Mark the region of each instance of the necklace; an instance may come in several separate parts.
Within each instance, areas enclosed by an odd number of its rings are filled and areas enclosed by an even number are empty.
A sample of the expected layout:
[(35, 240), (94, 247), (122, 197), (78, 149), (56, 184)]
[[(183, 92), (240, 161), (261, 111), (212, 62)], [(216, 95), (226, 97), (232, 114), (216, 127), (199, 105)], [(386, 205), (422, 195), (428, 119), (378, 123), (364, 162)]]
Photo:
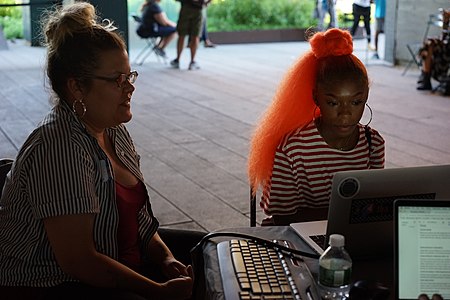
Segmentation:
[(335, 149), (340, 151), (349, 150), (348, 147), (350, 141), (355, 134), (356, 128), (352, 131), (350, 135), (346, 138), (345, 142), (342, 146), (336, 147), (338, 146), (334, 146), (327, 142), (323, 134), (322, 126), (321, 126), (320, 121), (316, 126), (320, 134), (327, 144), (331, 147)]
[(340, 151), (343, 151), (347, 149), (349, 142), (353, 135), (353, 131), (346, 140), (343, 146), (339, 147), (333, 147), (336, 149)]

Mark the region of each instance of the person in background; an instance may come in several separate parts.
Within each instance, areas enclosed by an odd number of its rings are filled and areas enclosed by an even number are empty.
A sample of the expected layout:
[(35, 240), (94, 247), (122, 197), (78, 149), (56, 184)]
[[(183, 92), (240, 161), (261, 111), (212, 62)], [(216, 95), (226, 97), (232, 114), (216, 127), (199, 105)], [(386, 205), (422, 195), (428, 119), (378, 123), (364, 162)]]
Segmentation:
[(366, 69), (361, 61), (353, 54), (353, 44), (351, 35), (346, 31), (335, 28), (314, 34), (310, 40), (311, 50), (304, 54), (290, 69), (279, 86), (274, 98), (255, 129), (251, 141), (248, 166), (249, 181), (254, 193), (262, 187), (261, 207), (268, 218), (264, 219), (261, 225), (286, 225), (296, 222), (327, 219), (333, 174), (339, 171), (384, 168), (385, 143), (381, 135), (374, 129), (367, 126), (372, 118), (364, 125), (360, 123), (366, 106), (372, 113), (367, 103), (369, 92), (369, 81)]
[[(201, 33), (200, 40), (199, 40), (201, 43), (202, 41), (205, 48), (215, 48), (216, 46), (209, 38), (209, 36), (207, 26), (207, 8), (206, 10), (207, 5), (205, 3), (205, 7), (203, 10), (202, 28)], [(187, 48), (188, 47), (189, 49), (191, 41), (190, 36), (189, 35), (188, 42)]]
[(421, 69), (421, 73), (417, 82), (417, 90), (432, 90), (431, 78), (433, 78), (441, 83), (440, 88), (440, 92), (444, 95), (450, 95), (450, 79), (448, 76), (448, 71), (450, 64), (450, 36), (449, 32), (450, 14), (450, 8), (446, 9), (441, 9), (442, 19), (442, 31), (440, 37), (428, 37), (419, 51), (422, 62)]
[(379, 35), (384, 32), (385, 17), (386, 7), (386, 0), (375, 0), (375, 12), (376, 24), (375, 39), (374, 44), (375, 42), (375, 52), (373, 56), (374, 59), (379, 59), (378, 49)]
[(141, 8), (142, 15), (141, 17), (142, 21), (136, 31), (139, 36), (143, 38), (154, 37), (161, 37), (159, 44), (155, 46), (154, 50), (156, 54), (162, 57), (166, 58), (167, 56), (164, 50), (169, 43), (175, 38), (176, 34), (176, 23), (175, 23), (168, 19), (165, 13), (161, 8), (159, 4), (161, 0), (146, 0), (143, 4)]
[(422, 294), (419, 295), (417, 299), (420, 300), (430, 300), (430, 299), (427, 294), (422, 293)]
[(368, 43), (368, 47), (371, 48), (371, 30), (370, 26), (371, 6), (371, 0), (354, 0), (352, 11), (354, 20), (353, 23), (350, 33), (351, 32), (352, 37), (353, 35), (354, 37), (359, 26), (359, 22), (362, 16), (364, 23), (365, 30), (366, 32), (366, 36)]
[[(192, 295), (193, 283), (192, 268), (189, 264), (190, 250), (204, 236), (203, 232), (169, 230), (159, 229), (159, 223), (154, 215), (133, 141), (124, 124), (132, 119), (131, 104), (138, 72), (130, 70), (126, 44), (112, 23), (105, 21), (98, 23), (95, 8), (87, 2), (77, 2), (49, 13), (43, 22), (43, 31), (47, 48), (46, 73), (53, 93), (54, 107), (35, 130), (30, 134), (21, 148), (7, 177), (0, 200), (0, 294), (2, 300), (19, 299), (23, 300), (64, 299), (131, 299), (135, 300), (154, 299), (187, 299)], [(169, 241), (177, 247), (170, 249), (163, 240)]]
[(179, 13), (179, 17), (177, 25), (178, 38), (177, 45), (177, 57), (170, 63), (173, 68), (179, 69), (181, 56), (184, 46), (185, 37), (188, 36), (190, 41), (188, 45), (191, 53), (191, 57), (188, 69), (191, 70), (197, 70), (201, 67), (195, 60), (200, 38), (202, 27), (202, 11), (204, 8), (211, 0), (176, 0), (181, 2), (181, 8)]
[(204, 47), (209, 48), (215, 48), (216, 46), (209, 38), (207, 26), (207, 6), (211, 1), (207, 2), (205, 2), (205, 6), (203, 10), (202, 29), (201, 37), (200, 38), (200, 42), (203, 41)]
[[(331, 28), (335, 28), (338, 27), (337, 21), (336, 10), (335, 11), (336, 0), (317, 0), (316, 3), (316, 7), (318, 22), (318, 29), (321, 31)], [(328, 13), (330, 17), (330, 21), (327, 28), (324, 27), (324, 22), (325, 14)]]

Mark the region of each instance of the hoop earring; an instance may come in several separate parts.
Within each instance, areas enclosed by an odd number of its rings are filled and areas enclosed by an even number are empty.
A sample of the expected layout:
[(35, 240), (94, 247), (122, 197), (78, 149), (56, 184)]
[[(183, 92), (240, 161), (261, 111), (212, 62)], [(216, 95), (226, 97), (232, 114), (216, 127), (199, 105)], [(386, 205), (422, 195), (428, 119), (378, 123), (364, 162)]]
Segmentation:
[[(82, 118), (84, 117), (87, 110), (85, 105), (83, 101), (81, 100), (76, 100), (73, 102), (72, 109), (73, 111), (75, 115), (76, 115), (80, 118)], [(78, 115), (76, 108), (77, 104), (78, 102), (81, 106), (82, 110), (82, 114), (80, 115)]]
[(367, 126), (371, 123), (373, 116), (373, 112), (371, 108), (368, 104), (369, 103), (365, 103), (366, 107), (369, 109), (370, 113), (370, 118), (367, 124), (363, 126)]
[[(316, 116), (317, 114), (316, 113), (318, 106), (316, 105), (313, 111), (313, 119), (314, 123), (316, 120)], [(320, 113), (319, 116), (320, 118)]]

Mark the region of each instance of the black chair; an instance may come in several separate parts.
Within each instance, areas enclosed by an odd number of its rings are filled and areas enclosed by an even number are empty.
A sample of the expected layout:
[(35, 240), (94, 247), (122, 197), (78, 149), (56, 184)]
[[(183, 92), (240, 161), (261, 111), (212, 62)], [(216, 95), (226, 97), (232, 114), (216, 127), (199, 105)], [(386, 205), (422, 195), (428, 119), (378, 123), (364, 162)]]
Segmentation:
[[(155, 51), (155, 47), (158, 45), (160, 37), (154, 36), (147, 37), (143, 37), (141, 36), (137, 33), (138, 36), (146, 41), (146, 45), (139, 53), (136, 57), (134, 61), (137, 65), (142, 65), (149, 56), (153, 53), (157, 58), (159, 62), (161, 58)], [(132, 17), (136, 23), (138, 28), (142, 21), (141, 17), (140, 17), (136, 15), (132, 15)], [(163, 58), (163, 59), (165, 63), (165, 59)]]
[(1, 160), (0, 158), (0, 192), (2, 191), (4, 183), (5, 183), (6, 177), (12, 166), (14, 161), (13, 160), (13, 159), (6, 158), (2, 158)]

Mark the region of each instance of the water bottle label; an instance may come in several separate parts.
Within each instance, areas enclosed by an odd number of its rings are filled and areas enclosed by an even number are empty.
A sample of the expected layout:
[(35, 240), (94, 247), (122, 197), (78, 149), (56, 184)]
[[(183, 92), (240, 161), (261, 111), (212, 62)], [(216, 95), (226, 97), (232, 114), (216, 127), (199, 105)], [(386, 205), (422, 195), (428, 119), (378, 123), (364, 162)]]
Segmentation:
[(350, 284), (351, 280), (351, 269), (341, 270), (332, 270), (321, 267), (320, 268), (319, 274), (320, 284), (331, 287), (337, 287), (346, 285)]

